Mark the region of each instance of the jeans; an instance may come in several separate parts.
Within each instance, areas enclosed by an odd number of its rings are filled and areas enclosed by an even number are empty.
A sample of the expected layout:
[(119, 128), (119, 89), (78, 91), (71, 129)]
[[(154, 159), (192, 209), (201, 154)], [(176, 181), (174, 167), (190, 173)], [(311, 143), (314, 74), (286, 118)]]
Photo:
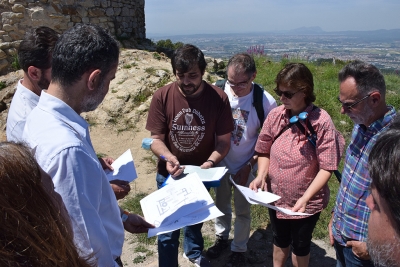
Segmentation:
[[(226, 241), (229, 237), (229, 233), (231, 228), (232, 210), (231, 204), (232, 192), (232, 187), (234, 187), (234, 202), (236, 219), (234, 225), (234, 237), (231, 243), (231, 251), (238, 252), (247, 252), (247, 243), (249, 239), (251, 219), (250, 210), (251, 205), (236, 188), (232, 184), (229, 179), (233, 174), (226, 173), (220, 181), (220, 186), (215, 188), (216, 196), (215, 205), (225, 215), (215, 219), (215, 225), (216, 235), (223, 237)], [(255, 179), (254, 175), (250, 172), (246, 187)]]
[(336, 240), (334, 242), (334, 246), (336, 251), (336, 255), (337, 263), (336, 267), (374, 267), (373, 263), (369, 260), (364, 260), (360, 259), (352, 252), (352, 248), (351, 247), (347, 247), (340, 245)]
[[(179, 242), (180, 230), (176, 230), (165, 234), (158, 235), (158, 247), (159, 267), (178, 267), (178, 256)], [(184, 237), (183, 240), (184, 244), (183, 245), (184, 251), (186, 255), (189, 259), (194, 259), (200, 257), (202, 253), (204, 246), (204, 242), (201, 231), (203, 223), (198, 224), (184, 227), (183, 230)], [(160, 189), (162, 184), (167, 178), (157, 172), (156, 178), (158, 189)]]

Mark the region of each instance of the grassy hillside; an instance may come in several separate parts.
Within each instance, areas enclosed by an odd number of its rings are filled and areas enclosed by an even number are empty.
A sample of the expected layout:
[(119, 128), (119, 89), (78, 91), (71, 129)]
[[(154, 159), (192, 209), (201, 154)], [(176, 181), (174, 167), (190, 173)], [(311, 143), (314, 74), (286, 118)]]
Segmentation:
[[(339, 91), (338, 73), (345, 64), (344, 62), (340, 62), (335, 65), (328, 63), (324, 63), (320, 65), (299, 61), (289, 61), (292, 62), (300, 62), (305, 64), (312, 71), (314, 78), (314, 85), (316, 97), (315, 104), (328, 112), (332, 118), (337, 129), (343, 134), (346, 139), (346, 143), (348, 144), (353, 124), (347, 115), (340, 114), (340, 105), (337, 99)], [(262, 84), (267, 91), (278, 100), (278, 98), (272, 89), (276, 87), (274, 80), (277, 74), (288, 61), (284, 60), (280, 62), (273, 62), (264, 57), (256, 57), (257, 73), (256, 82)], [(331, 195), (330, 202), (327, 209), (322, 212), (320, 219), (314, 232), (314, 238), (324, 238), (328, 236), (327, 227), (331, 215), (330, 213), (334, 204), (339, 184), (334, 175), (328, 183), (331, 190)], [(388, 104), (394, 106), (398, 111), (400, 108), (400, 76), (393, 74), (385, 74), (385, 79), (387, 86), (387, 94), (386, 99)], [(263, 208), (252, 205), (253, 218), (259, 218), (259, 221), (253, 223), (253, 227), (257, 227), (257, 224), (261, 224), (268, 220), (266, 213)], [(339, 170), (342, 171), (343, 159)]]

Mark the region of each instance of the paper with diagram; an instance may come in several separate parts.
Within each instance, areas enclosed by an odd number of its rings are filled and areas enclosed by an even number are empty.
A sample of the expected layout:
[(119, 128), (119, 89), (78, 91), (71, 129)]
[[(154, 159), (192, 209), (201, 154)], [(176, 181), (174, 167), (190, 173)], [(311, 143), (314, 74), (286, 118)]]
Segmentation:
[(111, 165), (114, 169), (114, 171), (106, 170), (106, 174), (109, 181), (116, 180), (122, 180), (126, 181), (131, 182), (137, 178), (137, 174), (130, 149), (127, 150), (127, 151), (123, 153), (120, 157), (115, 160)]
[(147, 196), (140, 201), (141, 206), (145, 219), (150, 223), (154, 224), (157, 228), (149, 229), (148, 236), (149, 237), (179, 229), (185, 226), (199, 223), (224, 215), (216, 207), (210, 195), (200, 179), (197, 173), (192, 173), (184, 178), (177, 180), (173, 183), (158, 190)]
[(254, 204), (259, 204), (272, 209), (282, 212), (286, 214), (295, 216), (306, 215), (312, 215), (310, 214), (299, 212), (294, 212), (289, 209), (279, 207), (268, 204), (280, 199), (281, 197), (275, 194), (268, 192), (263, 191), (260, 189), (258, 189), (258, 192), (254, 192), (254, 191), (247, 187), (242, 186), (238, 185), (233, 181), (232, 177), (229, 177), (233, 185), (239, 190), (249, 203)]
[(163, 186), (164, 186), (186, 177), (194, 173), (196, 173), (200, 178), (202, 182), (210, 182), (219, 181), (224, 175), (227, 171), (227, 168), (223, 167), (215, 167), (207, 169), (202, 169), (198, 166), (190, 165), (182, 165), (185, 167), (182, 175), (181, 175), (175, 179), (174, 179), (170, 177), (164, 182)]

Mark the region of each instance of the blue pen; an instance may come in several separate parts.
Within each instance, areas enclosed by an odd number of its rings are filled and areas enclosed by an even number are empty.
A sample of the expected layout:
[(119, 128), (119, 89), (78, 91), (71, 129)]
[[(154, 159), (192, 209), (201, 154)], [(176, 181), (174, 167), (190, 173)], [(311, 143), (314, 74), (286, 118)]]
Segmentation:
[[(161, 155), (160, 154), (160, 159), (166, 162), (169, 162), (174, 168), (175, 166), (175, 164), (167, 159), (165, 156)], [(182, 166), (179, 166), (179, 169), (182, 169)]]

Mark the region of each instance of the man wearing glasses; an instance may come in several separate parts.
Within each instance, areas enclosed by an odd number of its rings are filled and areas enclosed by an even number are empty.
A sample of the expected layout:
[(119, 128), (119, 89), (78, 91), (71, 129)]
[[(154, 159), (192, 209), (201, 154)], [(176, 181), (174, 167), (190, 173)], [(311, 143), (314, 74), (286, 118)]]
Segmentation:
[[(215, 188), (216, 194), (216, 206), (226, 215), (216, 218), (215, 226), (216, 230), (216, 240), (214, 245), (208, 249), (207, 254), (210, 258), (218, 258), (223, 250), (228, 247), (228, 238), (231, 227), (232, 211), (231, 205), (232, 191), (232, 184), (230, 181), (230, 176), (238, 185), (247, 186), (254, 180), (254, 173), (257, 169), (256, 165), (258, 156), (255, 153), (254, 149), (263, 120), (260, 122), (254, 102), (253, 94), (256, 94), (255, 90), (257, 85), (253, 83), (256, 76), (256, 68), (254, 60), (251, 56), (245, 53), (241, 53), (233, 56), (229, 61), (227, 67), (227, 79), (223, 88), (229, 99), (231, 107), (234, 126), (230, 139), (230, 149), (225, 158), (221, 161), (220, 165), (228, 167), (228, 171), (221, 180), (220, 186)], [(226, 266), (244, 266), (246, 261), (245, 254), (249, 237), (251, 220), (250, 213), (250, 204), (242, 195), (238, 189), (234, 188), (235, 223), (234, 236), (231, 246), (232, 253)], [(273, 97), (265, 91), (261, 94), (263, 109), (263, 118), (265, 119), (268, 113), (277, 106)]]
[(369, 194), (371, 179), (368, 172), (368, 157), (379, 135), (388, 129), (396, 114), (394, 108), (386, 105), (385, 97), (386, 87), (383, 75), (375, 66), (357, 60), (345, 66), (339, 73), (340, 91), (338, 98), (342, 106), (341, 113), (349, 116), (355, 125), (352, 133), (351, 140), (346, 152), (346, 158), (339, 191), (337, 196), (336, 203), (329, 226), (330, 243), (336, 247), (337, 267), (352, 266), (373, 266), (366, 246), (368, 222), (370, 211), (366, 203), (366, 199)]

